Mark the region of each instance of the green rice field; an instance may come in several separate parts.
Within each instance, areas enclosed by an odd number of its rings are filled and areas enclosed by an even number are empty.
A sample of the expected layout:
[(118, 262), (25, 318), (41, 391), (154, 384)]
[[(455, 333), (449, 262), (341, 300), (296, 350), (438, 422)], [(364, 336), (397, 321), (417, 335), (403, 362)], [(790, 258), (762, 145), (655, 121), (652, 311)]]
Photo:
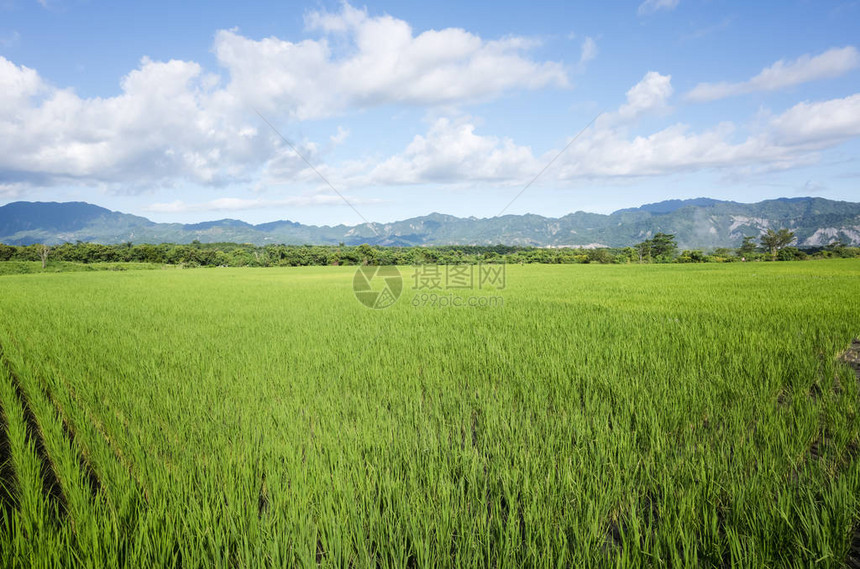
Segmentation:
[(860, 399), (855, 372), (838, 357), (860, 333), (860, 259), (806, 262), (675, 265), (508, 265), (504, 290), (457, 290), (455, 297), (492, 294), (503, 300), (483, 305), (423, 304), (413, 291), (412, 268), (402, 266), (404, 294), (390, 307), (375, 311), (358, 302), (352, 290), (355, 267), (107, 271), (0, 276), (0, 567), (841, 567), (848, 559), (860, 517)]

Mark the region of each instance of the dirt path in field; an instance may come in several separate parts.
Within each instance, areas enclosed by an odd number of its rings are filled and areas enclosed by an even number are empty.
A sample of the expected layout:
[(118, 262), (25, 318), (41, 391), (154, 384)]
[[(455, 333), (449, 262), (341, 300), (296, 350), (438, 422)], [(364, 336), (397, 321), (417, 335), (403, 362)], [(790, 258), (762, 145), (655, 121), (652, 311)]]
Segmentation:
[(842, 355), (841, 360), (849, 364), (849, 366), (853, 368), (857, 377), (858, 381), (860, 381), (860, 339), (855, 338), (850, 345)]
[[(854, 370), (856, 378), (860, 383), (860, 339), (855, 338), (845, 352), (840, 356), (840, 360), (848, 364)], [(845, 566), (851, 569), (860, 569), (860, 524), (858, 524), (854, 530), (850, 548), (847, 556), (845, 560)]]

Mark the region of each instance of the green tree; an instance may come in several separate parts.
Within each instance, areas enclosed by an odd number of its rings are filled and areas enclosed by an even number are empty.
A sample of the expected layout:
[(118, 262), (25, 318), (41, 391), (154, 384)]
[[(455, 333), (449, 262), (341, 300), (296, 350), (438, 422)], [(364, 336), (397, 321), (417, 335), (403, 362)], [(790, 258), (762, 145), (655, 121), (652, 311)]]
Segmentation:
[(587, 255), (587, 260), (591, 263), (609, 264), (613, 262), (613, 258), (607, 249), (603, 248), (596, 248), (588, 250)]
[(794, 233), (784, 228), (783, 228), (776, 231), (769, 229), (761, 236), (760, 240), (762, 247), (770, 251), (772, 260), (776, 260), (778, 251), (791, 244), (795, 239)]
[(683, 263), (701, 263), (708, 262), (709, 258), (705, 255), (703, 251), (699, 250), (684, 250), (678, 258), (676, 262)]
[(669, 234), (658, 232), (652, 238), (637, 244), (636, 248), (639, 258), (639, 262), (647, 262), (652, 258), (658, 261), (664, 262), (672, 260), (677, 255), (677, 245), (674, 234)]
[(651, 242), (652, 254), (659, 259), (664, 260), (668, 260), (674, 257), (677, 252), (677, 245), (674, 234), (669, 234), (658, 232), (652, 237)]
[(835, 239), (825, 247), (825, 251), (829, 252), (833, 256), (844, 257), (846, 253), (846, 249), (847, 245), (843, 241), (839, 239)]
[(0, 261), (7, 261), (11, 259), (16, 252), (16, 248), (12, 246), (8, 246), (0, 243)]
[(778, 260), (784, 261), (799, 260), (805, 260), (808, 256), (802, 251), (801, 251), (795, 247), (788, 246), (781, 249), (778, 254)]
[(620, 263), (629, 263), (637, 258), (637, 254), (636, 250), (632, 247), (625, 247), (620, 250), (616, 257), (616, 261)]
[(732, 257), (733, 252), (731, 249), (723, 247), (719, 247), (713, 250), (713, 256), (719, 259), (720, 261), (733, 260)]
[(741, 245), (738, 250), (738, 255), (742, 257), (747, 258), (754, 254), (756, 250), (757, 246), (755, 240), (755, 236), (745, 236)]
[(376, 252), (373, 247), (366, 243), (364, 243), (358, 247), (357, 251), (361, 259), (362, 264), (367, 265), (372, 265), (376, 264)]

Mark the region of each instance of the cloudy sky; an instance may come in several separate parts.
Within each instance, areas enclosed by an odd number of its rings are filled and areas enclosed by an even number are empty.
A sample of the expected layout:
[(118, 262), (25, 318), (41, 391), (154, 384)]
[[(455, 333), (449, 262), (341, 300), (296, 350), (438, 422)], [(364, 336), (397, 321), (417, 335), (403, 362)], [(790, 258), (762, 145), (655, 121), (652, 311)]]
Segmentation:
[(0, 202), (81, 200), (160, 221), (198, 221), (228, 217), (257, 222), (286, 219), (319, 224), (389, 221), (436, 212), (487, 218), (505, 212), (559, 216), (577, 210), (601, 212), (672, 198), (710, 197), (746, 201), (810, 195), (860, 201), (860, 1), (799, 1), (649, 0), (606, 2), (374, 2), (365, 4), (322, 1), (262, 3), (69, 0), (0, 0)]

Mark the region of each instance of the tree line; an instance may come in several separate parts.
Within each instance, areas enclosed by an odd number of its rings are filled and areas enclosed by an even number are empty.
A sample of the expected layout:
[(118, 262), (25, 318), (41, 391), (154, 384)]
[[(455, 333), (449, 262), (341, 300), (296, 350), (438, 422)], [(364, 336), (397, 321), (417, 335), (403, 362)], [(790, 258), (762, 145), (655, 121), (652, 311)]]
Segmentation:
[(548, 248), (498, 245), (490, 246), (420, 246), (404, 247), (361, 245), (258, 245), (233, 243), (149, 244), (126, 243), (109, 245), (84, 242), (70, 243), (54, 246), (40, 245), (16, 246), (0, 244), (0, 261), (41, 261), (43, 267), (51, 261), (82, 263), (115, 263), (130, 262), (189, 266), (207, 266), (252, 267), (330, 265), (403, 265), (481, 263), (531, 263), (554, 264), (587, 263), (673, 263), (799, 260), (817, 258), (860, 256), (860, 249), (835, 240), (826, 246), (801, 249), (790, 245), (796, 240), (792, 232), (782, 229), (777, 231), (769, 230), (760, 237), (745, 237), (739, 248), (719, 248), (706, 252), (702, 250), (678, 250), (674, 234), (658, 233), (632, 247), (612, 248), (588, 248), (564, 247)]

